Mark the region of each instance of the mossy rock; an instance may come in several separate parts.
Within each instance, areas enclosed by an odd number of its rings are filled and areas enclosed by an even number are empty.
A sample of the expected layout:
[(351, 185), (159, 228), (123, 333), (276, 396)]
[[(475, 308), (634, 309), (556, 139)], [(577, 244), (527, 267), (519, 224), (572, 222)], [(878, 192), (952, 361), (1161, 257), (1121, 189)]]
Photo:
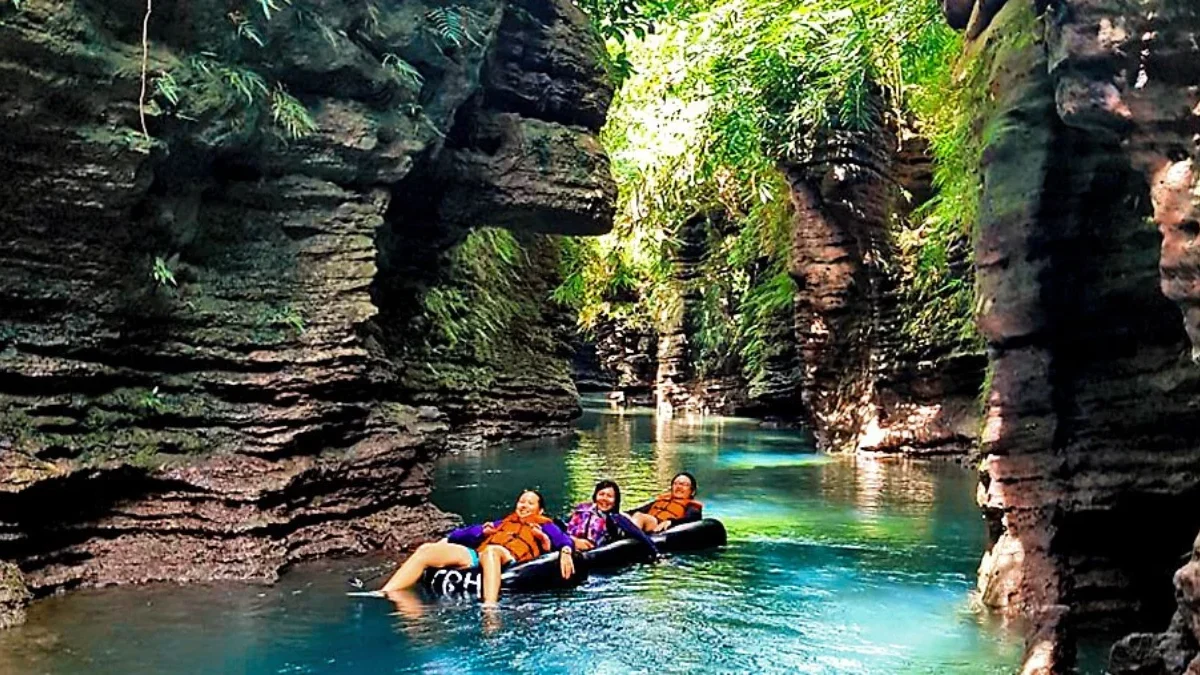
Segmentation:
[(23, 576), (20, 570), (15, 564), (0, 560), (0, 630), (22, 624), (25, 620), (25, 608), (31, 600), (33, 596), (25, 584)]

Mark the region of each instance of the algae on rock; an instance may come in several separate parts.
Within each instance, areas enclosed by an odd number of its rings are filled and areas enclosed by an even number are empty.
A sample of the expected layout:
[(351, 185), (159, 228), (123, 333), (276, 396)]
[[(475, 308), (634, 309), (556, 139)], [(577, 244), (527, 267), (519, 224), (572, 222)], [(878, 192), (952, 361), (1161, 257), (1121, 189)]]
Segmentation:
[[(453, 522), (429, 504), (429, 463), (451, 440), (494, 439), (558, 430), (578, 410), (574, 390), (564, 376), (567, 354), (552, 337), (559, 322), (542, 275), (557, 273), (537, 237), (528, 237), (529, 263), (516, 271), (530, 330), (545, 337), (521, 343), (530, 363), (514, 375), (499, 358), (471, 364), (493, 387), (468, 382), (471, 403), (434, 383), (405, 381), (419, 366), (424, 341), (396, 342), (414, 318), (405, 288), (452, 283), (453, 267), (442, 254), (473, 228), (500, 224), (518, 232), (604, 232), (611, 224), (614, 186), (596, 135), (612, 92), (586, 18), (566, 0), (470, 0), (452, 5), (415, 0), (383, 5), (292, 0), (264, 17), (257, 6), (234, 11), (218, 0), (156, 1), (150, 24), (151, 142), (137, 131), (143, 4), (34, 0), (0, 8), (0, 158), (8, 170), (0, 210), (0, 558), (19, 562), (31, 590), (140, 581), (275, 577), (281, 567), (307, 557), (409, 545)], [(526, 129), (544, 131), (552, 154), (542, 167), (517, 143)], [(450, 35), (433, 24), (444, 12), (459, 12), (469, 34)], [(463, 195), (487, 194), (486, 211), (464, 212)], [(512, 164), (528, 169), (506, 176), (496, 168)]]

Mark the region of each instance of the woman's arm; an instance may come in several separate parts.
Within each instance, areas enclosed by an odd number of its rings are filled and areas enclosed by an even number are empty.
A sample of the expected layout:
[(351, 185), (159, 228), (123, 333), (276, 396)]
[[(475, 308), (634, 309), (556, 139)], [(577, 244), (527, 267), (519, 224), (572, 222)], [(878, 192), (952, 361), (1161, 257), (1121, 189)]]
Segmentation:
[(548, 535), (551, 543), (551, 551), (556, 550), (560, 550), (565, 547), (574, 550), (573, 542), (558, 526), (553, 523), (548, 523), (542, 526), (542, 530)]
[(481, 544), (485, 536), (484, 527), (491, 524), (494, 528), (499, 521), (490, 523), (482, 523), (453, 530), (447, 537), (448, 542), (473, 548)]
[(611, 514), (609, 520), (617, 530), (638, 541), (648, 548), (652, 556), (658, 556), (659, 552), (651, 538), (626, 516), (623, 514)]

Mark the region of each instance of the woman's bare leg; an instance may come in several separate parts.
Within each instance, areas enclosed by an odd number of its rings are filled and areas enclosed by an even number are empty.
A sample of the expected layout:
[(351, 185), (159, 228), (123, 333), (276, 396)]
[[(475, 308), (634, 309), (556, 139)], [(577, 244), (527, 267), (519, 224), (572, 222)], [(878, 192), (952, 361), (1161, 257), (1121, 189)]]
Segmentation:
[(483, 600), (485, 604), (493, 604), (497, 602), (499, 596), (501, 583), (501, 568), (503, 564), (513, 559), (508, 550), (498, 546), (488, 546), (480, 555), (480, 561), (482, 570)]
[(464, 546), (443, 541), (422, 544), (402, 565), (381, 589), (384, 593), (414, 586), (420, 579), (425, 569), (429, 567), (454, 567), (463, 568), (471, 566), (472, 560), (469, 549)]
[(648, 514), (640, 512), (635, 512), (629, 515), (630, 520), (642, 530), (646, 532), (653, 532), (659, 523), (658, 519)]

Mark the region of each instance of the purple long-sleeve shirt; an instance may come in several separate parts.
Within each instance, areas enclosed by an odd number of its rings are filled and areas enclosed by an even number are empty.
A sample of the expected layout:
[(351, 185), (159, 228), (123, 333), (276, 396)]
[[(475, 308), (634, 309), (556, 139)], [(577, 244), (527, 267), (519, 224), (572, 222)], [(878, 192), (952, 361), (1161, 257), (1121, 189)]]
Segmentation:
[[(477, 548), (485, 538), (483, 531), (485, 523), (456, 529), (449, 534), (447, 538), (450, 543), (454, 543), (473, 548)], [(574, 549), (572, 541), (553, 521), (540, 526), (542, 530), (551, 540), (551, 551), (560, 550), (564, 547)], [(503, 519), (490, 522), (493, 527), (499, 527)]]

